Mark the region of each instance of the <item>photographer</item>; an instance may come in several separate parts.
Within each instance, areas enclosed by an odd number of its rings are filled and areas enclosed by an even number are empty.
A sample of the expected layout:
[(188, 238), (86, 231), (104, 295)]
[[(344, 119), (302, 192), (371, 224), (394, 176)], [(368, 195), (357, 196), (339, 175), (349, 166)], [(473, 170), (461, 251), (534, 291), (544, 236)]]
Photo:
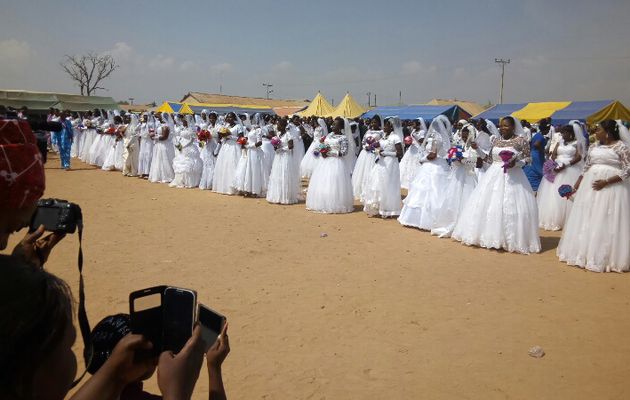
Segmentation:
[[(77, 371), (77, 361), (72, 349), (76, 336), (73, 320), (74, 301), (68, 283), (41, 268), (54, 246), (64, 235), (51, 234), (43, 238), (43, 225), (32, 234), (28, 234), (16, 248), (11, 256), (0, 255), (0, 398), (13, 400), (24, 399), (43, 399), (62, 400), (71, 387)], [(28, 225), (45, 188), (44, 170), (34, 137), (27, 122), (14, 119), (9, 120), (0, 118), (0, 232), (0, 249), (5, 249), (10, 235)], [(155, 359), (137, 358), (137, 351), (150, 349), (153, 345), (140, 335), (129, 334), (118, 343), (108, 359), (94, 376), (87, 380), (72, 398), (76, 400), (91, 399), (118, 399), (124, 388), (146, 376), (155, 366)], [(182, 351), (176, 355), (165, 351), (160, 357), (158, 367), (158, 382), (165, 399), (189, 399), (201, 369), (204, 345), (198, 327)], [(221, 377), (221, 364), (230, 350), (225, 329), (222, 336), (207, 354), (209, 371), (213, 389), (210, 398), (225, 398)]]

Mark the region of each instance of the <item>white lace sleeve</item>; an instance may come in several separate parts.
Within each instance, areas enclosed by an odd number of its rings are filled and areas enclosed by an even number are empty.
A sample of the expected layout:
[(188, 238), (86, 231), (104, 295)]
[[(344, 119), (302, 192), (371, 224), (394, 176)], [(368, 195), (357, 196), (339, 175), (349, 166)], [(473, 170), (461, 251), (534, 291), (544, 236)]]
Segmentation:
[(630, 150), (623, 142), (619, 141), (618, 143), (613, 146), (613, 149), (619, 158), (621, 165), (621, 172), (620, 176), (622, 180), (627, 180), (630, 176)]
[(339, 145), (340, 149), (339, 150), (339, 157), (346, 156), (348, 153), (349, 144), (347, 139), (345, 136), (340, 138)]
[(582, 174), (586, 173), (590, 168), (592, 166), (591, 155), (591, 150), (596, 146), (591, 146), (585, 158)]

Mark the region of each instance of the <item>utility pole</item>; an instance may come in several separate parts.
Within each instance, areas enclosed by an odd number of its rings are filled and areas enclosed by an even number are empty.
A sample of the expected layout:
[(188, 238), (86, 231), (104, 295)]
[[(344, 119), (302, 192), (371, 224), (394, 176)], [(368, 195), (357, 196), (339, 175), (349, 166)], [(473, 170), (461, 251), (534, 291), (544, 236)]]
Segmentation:
[(270, 94), (273, 93), (273, 90), (270, 88), (274, 86), (273, 85), (269, 83), (265, 83), (261, 84), (266, 88), (266, 99), (270, 100)]
[(373, 104), (375, 108), (377, 105), (376, 98), (376, 94), (374, 94), (374, 101)]
[(495, 63), (501, 64), (502, 71), (501, 74), (500, 96), (500, 100), (499, 103), (503, 105), (503, 99), (504, 79), (505, 65), (510, 63), (510, 59), (505, 60), (503, 59), (499, 59), (495, 58)]
[(368, 98), (368, 109), (371, 105), (371, 92), (367, 92), (366, 94)]
[(399, 91), (399, 106), (402, 106), (402, 91)]

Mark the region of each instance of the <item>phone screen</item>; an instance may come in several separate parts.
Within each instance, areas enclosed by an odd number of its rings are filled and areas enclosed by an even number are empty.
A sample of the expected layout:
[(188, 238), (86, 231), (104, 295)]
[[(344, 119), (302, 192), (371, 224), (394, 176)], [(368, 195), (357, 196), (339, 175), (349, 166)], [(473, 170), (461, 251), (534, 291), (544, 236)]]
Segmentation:
[(131, 329), (134, 334), (141, 334), (154, 345), (150, 353), (154, 355), (159, 355), (162, 350), (162, 323), (163, 319), (162, 298), (166, 286), (159, 286), (137, 291), (130, 294), (130, 321)]
[(219, 314), (205, 306), (200, 304), (199, 307), (198, 319), (202, 330), (202, 337), (206, 345), (206, 352), (216, 341), (218, 336), (222, 331), (225, 321), (225, 317)]
[(163, 318), (164, 325), (163, 338), (164, 350), (170, 350), (177, 354), (192, 335), (196, 298), (195, 292), (188, 290), (169, 287), (164, 294), (164, 302), (163, 307), (164, 311)]

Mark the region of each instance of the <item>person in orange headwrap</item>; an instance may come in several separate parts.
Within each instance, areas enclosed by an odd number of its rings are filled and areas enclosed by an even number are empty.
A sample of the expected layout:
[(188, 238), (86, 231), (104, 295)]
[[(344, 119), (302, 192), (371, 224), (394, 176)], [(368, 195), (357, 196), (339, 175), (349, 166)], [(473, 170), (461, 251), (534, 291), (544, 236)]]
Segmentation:
[[(41, 153), (38, 148), (35, 137), (27, 121), (15, 119), (0, 119), (0, 250), (6, 249), (10, 235), (28, 225), (36, 208), (38, 199), (43, 195), (45, 188), (45, 176)], [(64, 235), (51, 234), (44, 238), (41, 238), (45, 230), (41, 227), (35, 231), (26, 235), (14, 250), (13, 255), (18, 256), (33, 264), (41, 266), (46, 260), (52, 248)]]

